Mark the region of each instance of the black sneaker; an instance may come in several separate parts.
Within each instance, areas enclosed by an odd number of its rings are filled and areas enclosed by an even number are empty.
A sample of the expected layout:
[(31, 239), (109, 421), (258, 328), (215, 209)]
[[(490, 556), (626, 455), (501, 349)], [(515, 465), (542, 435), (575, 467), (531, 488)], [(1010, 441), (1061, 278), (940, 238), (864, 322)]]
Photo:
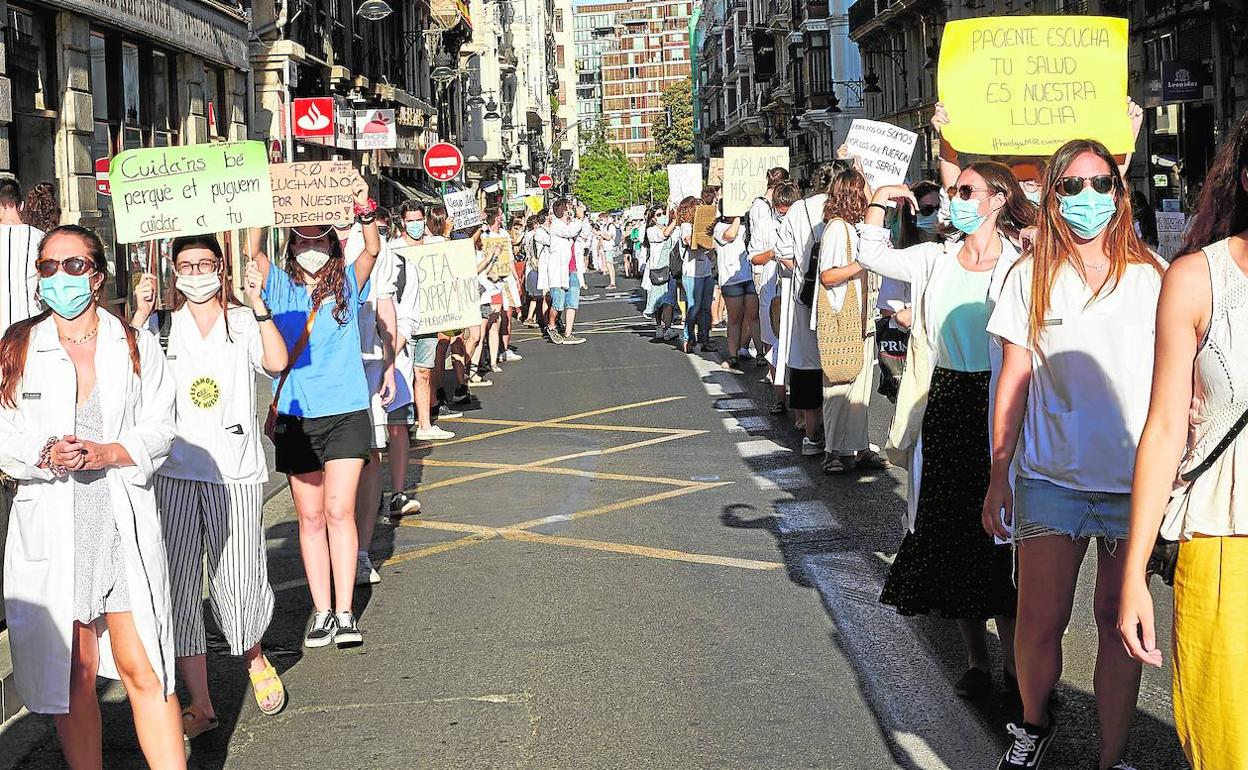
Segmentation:
[(421, 503), (414, 498), (412, 498), (401, 492), (397, 492), (392, 495), (389, 503), (388, 510), (390, 517), (395, 518), (400, 518), (405, 515), (419, 513), (421, 509)]
[(333, 613), (327, 612), (316, 612), (313, 617), (305, 634), (304, 646), (308, 648), (317, 648), (327, 646), (334, 640), (337, 627)]
[(471, 403), (472, 397), (466, 384), (456, 387), (452, 401), (452, 403), (457, 405)]
[(1029, 724), (1017, 725), (1013, 723), (1006, 726), (1012, 740), (998, 766), (998, 770), (1039, 770), (1042, 760), (1056, 734), (1056, 723), (1050, 716), (1050, 724), (1046, 729)]
[(358, 646), (362, 645), (363, 639), (353, 612), (348, 611), (338, 613), (333, 617), (336, 628), (334, 639), (340, 649)]
[(977, 667), (970, 667), (955, 684), (955, 690), (959, 697), (970, 699), (982, 699), (991, 691), (993, 683), (991, 674)]

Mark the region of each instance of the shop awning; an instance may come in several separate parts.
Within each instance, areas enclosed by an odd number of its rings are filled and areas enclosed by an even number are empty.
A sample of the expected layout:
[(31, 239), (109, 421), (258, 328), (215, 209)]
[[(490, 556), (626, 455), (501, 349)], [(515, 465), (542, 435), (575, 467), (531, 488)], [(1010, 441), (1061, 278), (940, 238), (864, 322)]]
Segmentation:
[(409, 186), (395, 180), (387, 175), (382, 174), (381, 178), (391, 185), (403, 196), (409, 199), (413, 199), (423, 203), (436, 204), (441, 204), (442, 200), (437, 196)]

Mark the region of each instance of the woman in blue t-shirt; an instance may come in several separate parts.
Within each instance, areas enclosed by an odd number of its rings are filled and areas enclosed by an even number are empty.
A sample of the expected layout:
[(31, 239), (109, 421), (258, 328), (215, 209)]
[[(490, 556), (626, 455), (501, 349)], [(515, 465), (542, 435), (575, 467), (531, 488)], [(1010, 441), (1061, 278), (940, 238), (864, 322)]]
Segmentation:
[[(331, 225), (291, 228), (281, 262), (272, 261), (262, 250), (262, 230), (252, 230), (249, 252), (263, 277), (264, 299), (290, 351), (290, 367), (274, 381), (276, 420), (272, 435), (276, 450), (276, 471), (287, 473), (298, 518), (302, 558), (315, 612), (303, 640), (306, 647), (322, 647), (334, 642), (340, 647), (358, 646), (363, 640), (352, 610), (358, 543), (354, 511), (359, 477), (371, 447), (369, 393), (360, 352), (359, 311), (368, 293), (368, 279), (382, 245), (375, 219), (376, 202), (369, 198), (367, 184), (360, 178), (354, 191), (356, 217), (363, 227), (364, 250), (351, 267), (345, 266), (343, 251)], [(331, 607), (331, 571), (334, 579)]]

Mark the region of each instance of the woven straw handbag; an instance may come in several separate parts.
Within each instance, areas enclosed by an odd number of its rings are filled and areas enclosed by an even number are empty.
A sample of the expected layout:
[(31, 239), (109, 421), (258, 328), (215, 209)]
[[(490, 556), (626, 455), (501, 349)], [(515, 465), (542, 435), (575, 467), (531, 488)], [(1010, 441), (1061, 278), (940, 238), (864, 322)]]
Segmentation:
[[(849, 283), (841, 310), (834, 312), (822, 286), (816, 291), (817, 313), (817, 336), (819, 344), (820, 360), (826, 383), (832, 385), (851, 383), (858, 377), (864, 366), (863, 341), (865, 337), (863, 305), (865, 282), (860, 277)], [(847, 253), (852, 256), (852, 242), (847, 228), (845, 236)]]

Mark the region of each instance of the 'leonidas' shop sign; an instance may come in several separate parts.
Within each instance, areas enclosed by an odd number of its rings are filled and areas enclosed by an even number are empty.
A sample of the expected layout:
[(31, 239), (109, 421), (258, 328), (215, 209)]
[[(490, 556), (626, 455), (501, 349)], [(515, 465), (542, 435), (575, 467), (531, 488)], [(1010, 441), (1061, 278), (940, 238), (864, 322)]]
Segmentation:
[(245, 70), (249, 68), (248, 51), (249, 32), (246, 17), (226, 9), (225, 5), (197, 2), (190, 0), (57, 0), (54, 4), (85, 15), (105, 20), (111, 25), (166, 43), (176, 49), (190, 52), (238, 70)]

